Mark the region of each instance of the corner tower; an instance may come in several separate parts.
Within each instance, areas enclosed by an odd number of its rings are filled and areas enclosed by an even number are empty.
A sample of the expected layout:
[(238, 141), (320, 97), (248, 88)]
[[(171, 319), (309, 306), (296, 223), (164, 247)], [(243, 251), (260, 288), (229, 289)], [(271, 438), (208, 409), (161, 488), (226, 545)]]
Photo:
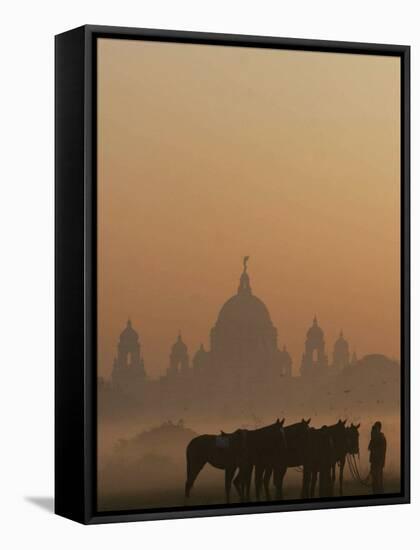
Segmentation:
[(114, 360), (112, 375), (112, 380), (115, 385), (121, 387), (127, 386), (128, 387), (135, 385), (145, 379), (146, 375), (144, 367), (144, 362), (141, 356), (141, 348), (138, 333), (134, 330), (130, 319), (128, 319), (126, 327), (120, 335), (117, 351), (117, 356)]
[(177, 340), (172, 347), (170, 358), (170, 362), (169, 367), (167, 370), (169, 376), (173, 376), (179, 373), (186, 374), (189, 370), (189, 359), (188, 350), (186, 345), (182, 339), (181, 333), (180, 331)]
[(305, 350), (302, 357), (301, 368), (301, 373), (303, 376), (325, 372), (328, 367), (327, 357), (325, 353), (325, 348), (324, 335), (322, 330), (318, 324), (317, 318), (315, 315), (312, 325), (307, 332), (307, 335), (305, 343)]
[(336, 369), (341, 370), (349, 366), (350, 362), (350, 357), (349, 346), (348, 342), (344, 339), (343, 332), (341, 329), (339, 336), (334, 345), (333, 356), (333, 365)]

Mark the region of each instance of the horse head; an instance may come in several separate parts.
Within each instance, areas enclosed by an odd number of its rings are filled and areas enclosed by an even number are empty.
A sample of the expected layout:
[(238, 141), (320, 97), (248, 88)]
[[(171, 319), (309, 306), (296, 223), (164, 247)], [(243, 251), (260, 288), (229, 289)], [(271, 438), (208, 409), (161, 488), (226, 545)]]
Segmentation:
[(351, 426), (346, 428), (346, 451), (352, 455), (359, 454), (359, 431), (360, 423), (355, 425), (351, 422)]

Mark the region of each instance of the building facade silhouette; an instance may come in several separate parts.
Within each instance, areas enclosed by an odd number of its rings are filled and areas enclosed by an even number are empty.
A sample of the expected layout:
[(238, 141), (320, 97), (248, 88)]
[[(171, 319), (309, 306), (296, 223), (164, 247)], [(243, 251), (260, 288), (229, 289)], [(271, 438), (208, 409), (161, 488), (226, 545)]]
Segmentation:
[[(129, 320), (120, 335), (113, 367), (111, 381), (112, 387), (128, 393), (147, 395), (148, 388), (152, 393), (154, 399), (159, 399), (159, 388), (164, 388), (169, 398), (176, 400), (180, 391), (190, 395), (213, 391), (224, 395), (251, 395), (264, 387), (275, 386), (292, 377), (292, 359), (285, 345), (279, 348), (277, 330), (273, 323), (268, 309), (264, 302), (253, 293), (247, 264), (249, 258), (245, 257), (236, 293), (223, 304), (209, 335), (209, 350), (202, 343), (190, 362), (187, 346), (180, 332), (169, 353), (169, 365), (164, 376), (157, 380), (149, 380), (146, 375), (139, 336)], [(355, 355), (350, 359), (349, 345), (341, 331), (333, 349), (332, 362), (329, 366), (325, 346), (324, 334), (315, 315), (312, 325), (307, 332), (300, 368), (301, 377), (333, 374), (357, 363)]]

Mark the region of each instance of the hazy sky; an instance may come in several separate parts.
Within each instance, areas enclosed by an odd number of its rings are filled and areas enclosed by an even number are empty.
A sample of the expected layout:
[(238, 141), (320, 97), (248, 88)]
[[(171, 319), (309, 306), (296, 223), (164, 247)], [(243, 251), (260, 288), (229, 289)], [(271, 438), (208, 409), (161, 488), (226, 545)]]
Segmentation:
[(279, 347), (286, 343), (294, 361), (294, 373), (298, 372), (306, 333), (315, 312), (325, 334), (328, 357), (340, 328), (359, 356), (376, 351), (399, 358), (400, 343), (399, 210), (400, 159), (399, 58), (102, 39), (98, 46), (98, 203), (99, 373), (109, 376), (119, 335), (129, 316), (140, 335), (147, 374), (156, 377), (167, 369), (170, 348), (181, 329), (191, 357), (201, 342), (208, 348), (209, 332), (223, 303), (236, 292), (244, 255), (250, 255), (249, 270), (253, 292), (266, 303), (279, 334)]

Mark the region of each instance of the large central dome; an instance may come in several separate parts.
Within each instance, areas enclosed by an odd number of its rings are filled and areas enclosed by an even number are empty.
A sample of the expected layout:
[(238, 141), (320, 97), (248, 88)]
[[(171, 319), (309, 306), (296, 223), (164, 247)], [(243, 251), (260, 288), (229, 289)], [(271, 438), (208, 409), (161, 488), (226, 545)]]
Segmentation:
[(231, 297), (223, 306), (220, 311), (216, 322), (211, 332), (211, 354), (214, 367), (227, 371), (243, 371), (254, 372), (256, 376), (263, 370), (274, 369), (279, 371), (279, 351), (277, 345), (277, 332), (272, 323), (268, 309), (262, 301), (252, 293), (249, 276), (247, 272), (247, 266), (248, 256), (244, 260), (244, 267), (241, 276), (237, 294)]
[(240, 278), (240, 283), (238, 289), (237, 294), (230, 298), (222, 307), (219, 313), (215, 328), (226, 326), (241, 328), (252, 327), (252, 329), (261, 328), (271, 330), (274, 328), (272, 324), (268, 310), (264, 303), (258, 298), (252, 294), (249, 277), (247, 270), (247, 262), (250, 257), (244, 257), (244, 268)]
[(264, 303), (258, 298), (250, 293), (248, 294), (239, 292), (230, 298), (222, 307), (219, 313), (216, 325), (220, 326), (225, 324), (230, 325), (243, 326), (241, 325), (260, 327), (273, 327), (268, 310)]

